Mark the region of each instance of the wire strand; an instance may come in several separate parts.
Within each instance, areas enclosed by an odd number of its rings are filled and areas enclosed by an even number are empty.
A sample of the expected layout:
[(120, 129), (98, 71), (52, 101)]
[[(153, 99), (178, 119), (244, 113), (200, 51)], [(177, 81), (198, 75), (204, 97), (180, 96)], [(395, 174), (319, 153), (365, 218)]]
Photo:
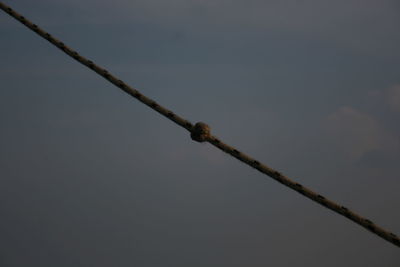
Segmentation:
[(125, 92), (185, 129), (189, 131), (193, 140), (200, 142), (208, 142), (216, 147), (271, 178), (329, 209), (343, 216), (356, 223), (387, 241), (399, 247), (400, 247), (400, 241), (399, 237), (345, 207), (334, 202), (294, 181), (277, 171), (232, 147), (226, 144), (210, 133), (210, 129), (205, 123), (196, 123), (195, 125), (154, 101), (142, 94), (136, 89), (130, 86), (110, 73), (105, 69), (101, 67), (79, 54), (51, 35), (31, 22), (8, 6), (0, 1), (0, 8), (14, 18), (39, 35), (54, 45), (68, 55), (89, 68)]

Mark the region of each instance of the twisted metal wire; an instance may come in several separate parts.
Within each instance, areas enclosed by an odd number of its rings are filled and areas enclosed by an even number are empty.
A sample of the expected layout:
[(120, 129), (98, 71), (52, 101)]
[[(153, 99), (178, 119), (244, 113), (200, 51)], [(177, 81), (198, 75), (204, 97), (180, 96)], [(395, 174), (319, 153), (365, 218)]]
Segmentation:
[(0, 1), (0, 8), (14, 18), (39, 35), (82, 64), (86, 66), (125, 92), (190, 132), (192, 140), (199, 142), (208, 142), (216, 147), (271, 178), (329, 209), (343, 216), (356, 223), (387, 241), (399, 247), (400, 247), (400, 241), (399, 237), (345, 207), (338, 204), (313, 191), (294, 181), (277, 171), (247, 155), (233, 147), (226, 144), (210, 133), (210, 129), (207, 124), (200, 122), (194, 125), (190, 122), (174, 113), (170, 110), (162, 106), (155, 101), (142, 94), (137, 90), (111, 74), (105, 69), (97, 65), (79, 54), (51, 35), (16, 12), (8, 6)]

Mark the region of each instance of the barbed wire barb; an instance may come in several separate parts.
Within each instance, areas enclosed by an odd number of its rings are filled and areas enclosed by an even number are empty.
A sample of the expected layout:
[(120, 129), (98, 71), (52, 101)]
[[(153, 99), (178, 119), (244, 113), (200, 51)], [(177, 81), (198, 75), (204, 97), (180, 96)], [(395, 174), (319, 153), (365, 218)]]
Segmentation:
[(400, 247), (400, 241), (399, 237), (345, 207), (340, 205), (309, 189), (300, 184), (293, 181), (284, 175), (277, 171), (247, 155), (233, 147), (226, 144), (211, 134), (210, 128), (206, 123), (199, 122), (194, 125), (190, 122), (142, 94), (136, 89), (130, 86), (110, 73), (105, 69), (82, 56), (51, 35), (50, 34), (31, 22), (8, 6), (0, 1), (0, 8), (14, 18), (80, 63), (86, 66), (119, 88), (125, 92), (185, 129), (189, 131), (193, 140), (199, 142), (208, 142), (216, 147), (271, 178), (329, 209), (343, 216), (356, 223), (387, 241), (399, 247)]

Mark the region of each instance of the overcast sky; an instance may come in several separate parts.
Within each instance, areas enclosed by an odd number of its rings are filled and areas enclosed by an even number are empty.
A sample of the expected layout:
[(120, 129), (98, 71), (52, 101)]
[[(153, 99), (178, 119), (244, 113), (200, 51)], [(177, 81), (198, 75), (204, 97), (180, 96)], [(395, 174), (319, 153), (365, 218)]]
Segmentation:
[[(5, 267), (41, 266), (173, 266), (214, 267), (247, 266), (331, 266), (394, 267), (400, 265), (399, 249), (348, 220), (318, 205), (207, 144), (194, 143), (187, 132), (140, 103), (64, 54), (3, 12), (0, 12), (0, 264)], [(214, 135), (325, 196), (350, 208), (391, 231), (400, 235), (400, 2), (395, 0), (313, 0), (282, 1), (240, 0), (112, 0), (8, 0), (4, 2), (71, 47), (139, 90), (192, 122), (203, 121), (209, 124)]]

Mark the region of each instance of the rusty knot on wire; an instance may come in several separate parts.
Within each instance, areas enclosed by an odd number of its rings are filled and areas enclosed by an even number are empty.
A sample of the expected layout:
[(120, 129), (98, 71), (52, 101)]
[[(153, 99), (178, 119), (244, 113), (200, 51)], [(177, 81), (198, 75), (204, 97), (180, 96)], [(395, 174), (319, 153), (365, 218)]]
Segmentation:
[(203, 142), (207, 140), (210, 136), (210, 127), (206, 124), (202, 122), (197, 122), (193, 127), (191, 131), (191, 139), (196, 141), (199, 142)]

